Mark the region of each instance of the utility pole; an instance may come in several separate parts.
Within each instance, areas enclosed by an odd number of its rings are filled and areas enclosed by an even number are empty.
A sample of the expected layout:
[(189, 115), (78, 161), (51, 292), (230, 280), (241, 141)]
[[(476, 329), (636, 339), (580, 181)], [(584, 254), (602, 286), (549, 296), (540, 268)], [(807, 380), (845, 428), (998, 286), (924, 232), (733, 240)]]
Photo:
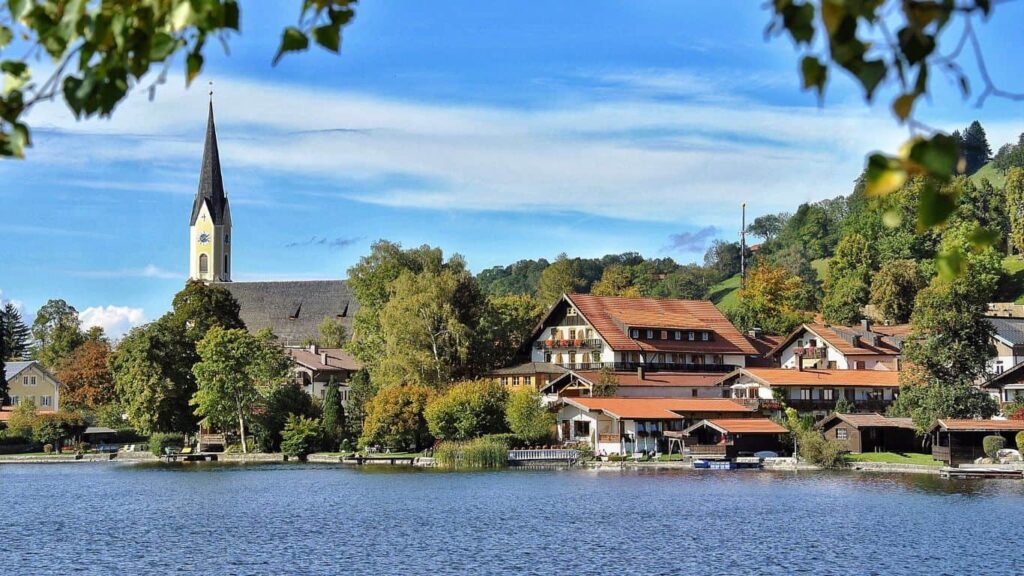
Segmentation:
[(741, 255), (741, 290), (745, 288), (745, 253), (746, 249), (745, 242), (745, 209), (746, 205), (745, 201), (742, 205), (741, 228), (740, 234), (741, 238), (740, 247)]

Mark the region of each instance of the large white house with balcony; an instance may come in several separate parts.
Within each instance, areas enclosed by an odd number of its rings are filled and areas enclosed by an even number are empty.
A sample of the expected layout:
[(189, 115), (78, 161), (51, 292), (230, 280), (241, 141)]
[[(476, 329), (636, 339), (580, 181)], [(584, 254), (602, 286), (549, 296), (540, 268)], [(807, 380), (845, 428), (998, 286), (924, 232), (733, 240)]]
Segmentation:
[(710, 301), (613, 297), (575, 294), (565, 294), (551, 309), (535, 330), (530, 343), (531, 361), (551, 364), (575, 371), (596, 370), (607, 367), (616, 371), (636, 373), (639, 368), (646, 372), (711, 372), (724, 373), (745, 366), (747, 358), (759, 356), (757, 350)]
[(777, 345), (769, 354), (777, 358), (781, 368), (797, 368), (831, 370), (853, 370), (857, 369), (898, 371), (903, 340), (906, 330), (906, 326), (874, 326), (866, 321), (859, 326), (841, 326), (822, 324), (803, 324)]

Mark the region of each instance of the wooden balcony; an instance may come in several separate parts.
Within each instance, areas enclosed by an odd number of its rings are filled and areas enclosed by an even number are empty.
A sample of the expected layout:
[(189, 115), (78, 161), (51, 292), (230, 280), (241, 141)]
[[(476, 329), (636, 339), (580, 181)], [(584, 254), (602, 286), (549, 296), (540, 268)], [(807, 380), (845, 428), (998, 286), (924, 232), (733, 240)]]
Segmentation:
[(536, 342), (534, 346), (537, 350), (546, 349), (601, 349), (603, 345), (602, 339), (550, 339), (540, 342)]
[(621, 435), (617, 434), (599, 434), (598, 439), (599, 443), (619, 443), (621, 440)]
[(624, 371), (633, 372), (642, 367), (648, 372), (658, 372), (662, 371), (671, 372), (718, 373), (726, 374), (738, 368), (739, 366), (723, 364), (656, 363), (620, 362), (582, 362), (575, 363), (562, 363), (558, 365), (570, 370), (582, 371), (593, 371), (607, 368), (617, 371)]

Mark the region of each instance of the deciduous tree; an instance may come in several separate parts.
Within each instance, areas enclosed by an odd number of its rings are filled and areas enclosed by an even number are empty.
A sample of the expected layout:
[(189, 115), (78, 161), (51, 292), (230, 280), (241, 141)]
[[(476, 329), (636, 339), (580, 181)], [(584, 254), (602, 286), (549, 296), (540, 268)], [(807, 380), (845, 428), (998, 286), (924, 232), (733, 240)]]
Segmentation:
[(342, 348), (349, 341), (347, 329), (340, 318), (333, 318), (327, 317), (322, 320), (318, 326), (319, 338), (317, 342), (319, 346), (326, 348)]
[(531, 387), (520, 387), (509, 392), (505, 413), (505, 419), (511, 432), (524, 442), (531, 444), (544, 441), (551, 436), (551, 430), (555, 423), (555, 414), (543, 407), (541, 394)]
[(484, 305), (478, 328), (474, 332), (472, 356), (477, 373), (483, 373), (491, 369), (507, 366), (516, 358), (543, 314), (543, 305), (530, 295), (489, 296)]
[(619, 264), (614, 264), (605, 268), (600, 280), (593, 285), (591, 289), (591, 293), (598, 296), (614, 296), (638, 298), (642, 296), (639, 288), (634, 285), (632, 276), (628, 268)]
[(570, 259), (566, 254), (561, 253), (552, 264), (545, 269), (541, 275), (537, 291), (537, 297), (544, 306), (551, 306), (562, 294), (579, 292), (585, 287), (585, 283), (578, 259)]
[(59, 363), (56, 373), (57, 378), (63, 385), (60, 395), (61, 407), (94, 410), (115, 400), (115, 389), (112, 375), (107, 361), (111, 351), (109, 344), (103, 340), (87, 340)]
[(40, 308), (33, 323), (32, 334), (35, 341), (34, 356), (43, 366), (49, 369), (54, 369), (62, 359), (66, 357), (84, 341), (77, 310), (62, 299), (51, 299)]
[(870, 301), (886, 321), (894, 323), (904, 323), (909, 321), (914, 307), (914, 303), (917, 293), (928, 284), (928, 278), (917, 261), (911, 260), (893, 260), (883, 265), (872, 279)]
[(738, 305), (730, 315), (733, 322), (743, 330), (760, 328), (769, 333), (780, 334), (788, 333), (799, 324), (809, 319), (810, 315), (796, 308), (795, 303), (799, 300), (802, 288), (800, 279), (792, 275), (782, 267), (774, 266), (761, 262), (748, 276), (745, 288), (738, 293)]
[(477, 380), (457, 383), (442, 393), (433, 397), (426, 407), (425, 415), (430, 432), (436, 438), (442, 440), (466, 440), (487, 434), (506, 432), (505, 411), (508, 393), (504, 386), (490, 380)]
[(291, 365), (290, 358), (274, 340), (267, 329), (254, 336), (243, 329), (226, 329), (214, 325), (197, 345), (200, 361), (192, 367), (198, 387), (189, 404), (195, 406), (195, 415), (207, 419), (212, 426), (226, 427), (235, 422), (244, 451), (247, 452), (247, 425), (252, 419), (256, 408), (263, 405), (274, 389), (283, 384), (289, 377)]
[(383, 387), (366, 406), (366, 418), (359, 442), (361, 446), (379, 445), (401, 450), (413, 449), (419, 451), (430, 444), (431, 437), (424, 413), (432, 393), (432, 389), (418, 385), (400, 385)]

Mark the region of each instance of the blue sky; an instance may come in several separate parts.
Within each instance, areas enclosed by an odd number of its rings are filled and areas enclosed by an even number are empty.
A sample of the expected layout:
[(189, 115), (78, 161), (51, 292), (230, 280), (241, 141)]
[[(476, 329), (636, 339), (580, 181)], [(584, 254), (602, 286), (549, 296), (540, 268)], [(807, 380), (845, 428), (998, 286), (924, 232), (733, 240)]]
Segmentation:
[[(234, 221), (234, 273), (236, 280), (338, 278), (380, 237), (412, 246), (426, 243), (464, 254), (474, 271), (520, 259), (628, 251), (697, 261), (712, 238), (736, 238), (740, 203), (748, 202), (748, 217), (795, 208), (799, 203), (848, 193), (868, 151), (895, 148), (907, 135), (882, 105), (867, 106), (848, 78), (836, 73), (824, 106), (799, 89), (796, 54), (787, 40), (763, 41), (767, 15), (758, 2), (452, 2), (428, 4), (404, 0), (361, 4), (354, 23), (345, 29), (342, 56), (314, 50), (270, 64), (281, 28), (297, 18), (297, 3), (243, 3), (242, 33), (230, 40), (230, 56), (213, 47), (201, 80), (185, 91), (180, 60), (152, 103), (141, 90), (123, 103), (111, 120), (76, 121), (59, 102), (32, 110), (35, 144), (26, 162), (0, 161), (0, 243), (0, 298), (16, 300), (30, 314), (49, 298), (64, 298), (81, 310), (86, 323), (103, 325), (114, 334), (163, 314), (187, 274), (187, 226), (198, 173), (206, 115), (207, 81), (212, 79), (224, 175)], [(1020, 103), (992, 100), (981, 111), (962, 101), (948, 80), (936, 76), (933, 99), (920, 109), (919, 119), (948, 130), (981, 118), (995, 147), (1024, 130)], [(1024, 8), (999, 6), (995, 22), (982, 26), (991, 75), (1011, 90), (1020, 73), (1010, 57)]]

